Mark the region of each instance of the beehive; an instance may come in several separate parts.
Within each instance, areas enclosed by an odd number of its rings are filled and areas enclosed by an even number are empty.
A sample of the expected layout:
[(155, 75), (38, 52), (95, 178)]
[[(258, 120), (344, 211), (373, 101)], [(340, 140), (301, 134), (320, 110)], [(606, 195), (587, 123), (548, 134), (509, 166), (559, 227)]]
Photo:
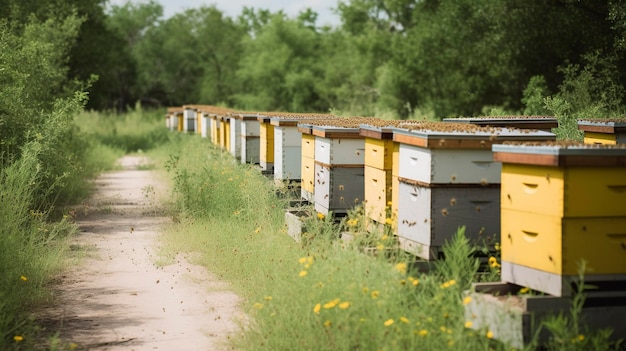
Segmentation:
[[(394, 155), (397, 156), (394, 152), (398, 144), (393, 141), (393, 128), (405, 123), (410, 122), (399, 120), (381, 120), (360, 125), (360, 135), (365, 137), (364, 182), (364, 205), (365, 215), (369, 218), (380, 223), (385, 223), (387, 218), (391, 218), (393, 229), (397, 228), (396, 217), (397, 219), (397, 204), (393, 200), (398, 198), (394, 195), (394, 173)], [(395, 177), (397, 184), (397, 171)], [(416, 121), (414, 123), (421, 123)]]
[(260, 124), (260, 147), (259, 162), (262, 169), (269, 172), (273, 172), (274, 168), (274, 126), (270, 124), (270, 118), (260, 114), (257, 118)]
[(220, 129), (221, 125), (220, 124), (219, 115), (216, 113), (211, 113), (210, 112), (209, 117), (211, 120), (210, 124), (211, 126), (211, 139), (212, 143), (216, 146), (220, 146), (220, 135), (221, 137)]
[(614, 281), (626, 281), (626, 209), (623, 205), (626, 201), (626, 146), (588, 145), (569, 143), (547, 143), (543, 144), (509, 144), (493, 146), (495, 160), (503, 163), (502, 172), (501, 212), (502, 258), (502, 281), (524, 286), (556, 296), (566, 296), (571, 293), (570, 284), (577, 278), (579, 261), (585, 260), (588, 270), (585, 275), (585, 280), (591, 282)]
[(604, 144), (608, 145), (621, 144), (626, 144), (626, 119), (592, 119), (588, 120), (578, 120), (578, 129), (584, 131), (584, 144)]
[(300, 122), (313, 119), (320, 119), (335, 118), (331, 115), (315, 114), (298, 114), (274, 112), (275, 113), (263, 113), (263, 115), (270, 117), (270, 123), (274, 129), (274, 179), (279, 181), (286, 180), (292, 180), (301, 181), (302, 167), (302, 133), (298, 130), (297, 125)]
[(183, 113), (183, 108), (181, 107), (170, 107), (167, 109), (166, 118), (166, 125), (170, 131), (174, 131), (178, 130), (178, 115)]
[[(332, 212), (336, 214), (346, 213), (351, 208), (362, 203), (364, 195), (364, 162), (365, 152), (364, 139), (359, 133), (359, 124), (375, 119), (360, 117), (343, 118), (339, 118), (308, 121), (304, 124), (299, 124), (299, 128), (303, 133), (303, 165), (305, 165), (304, 154), (310, 152), (311, 146), (304, 146), (306, 130), (315, 137), (313, 148), (314, 148), (314, 197), (316, 211), (325, 214)], [(303, 183), (307, 181), (303, 174)]]
[(194, 133), (197, 129), (197, 125), (196, 127), (197, 121), (197, 109), (193, 107), (187, 106), (182, 106), (184, 107), (183, 116), (183, 131), (191, 133)]
[(229, 147), (230, 152), (236, 160), (241, 161), (241, 145), (242, 143), (240, 135), (241, 135), (241, 130), (242, 120), (235, 118), (231, 116), (229, 119), (230, 126), (229, 131), (230, 129), (230, 149)]
[(541, 130), (549, 132), (554, 128), (558, 128), (558, 122), (556, 117), (552, 116), (484, 116), (482, 117), (471, 117), (449, 118), (444, 118), (443, 122), (463, 123), (467, 123), (480, 126), (501, 127), (512, 127), (520, 129), (528, 129)]
[(501, 165), (493, 160), (491, 145), (504, 140), (554, 140), (554, 134), (543, 131), (508, 128), (481, 127), (470, 124), (424, 122), (416, 125), (402, 125), (394, 130), (394, 139), (398, 144), (398, 177), (399, 189), (398, 193), (397, 232), (401, 247), (405, 250), (425, 259), (433, 259), (437, 257), (443, 243), (452, 238), (459, 226), (466, 226), (466, 235), (473, 240), (494, 240), (500, 229), (499, 206), (500, 201), (499, 190)]
[(239, 131), (241, 163), (258, 164), (259, 162), (259, 144), (260, 128), (256, 113), (246, 112), (234, 112), (229, 115), (241, 122)]
[(301, 133), (301, 196), (305, 201), (314, 202), (315, 176), (315, 137), (312, 133), (312, 129), (308, 126), (304, 127), (299, 125), (298, 129)]

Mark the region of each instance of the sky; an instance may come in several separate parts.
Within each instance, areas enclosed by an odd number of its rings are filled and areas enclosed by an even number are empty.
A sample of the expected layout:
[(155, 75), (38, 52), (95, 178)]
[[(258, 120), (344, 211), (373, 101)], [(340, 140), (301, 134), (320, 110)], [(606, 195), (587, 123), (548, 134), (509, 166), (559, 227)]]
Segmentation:
[[(186, 9), (197, 8), (203, 6), (209, 6), (214, 4), (220, 10), (230, 17), (235, 18), (240, 14), (244, 6), (253, 7), (256, 9), (269, 9), (272, 13), (282, 9), (289, 17), (295, 17), (298, 13), (307, 8), (310, 8), (318, 14), (317, 26), (330, 25), (337, 26), (340, 22), (339, 17), (330, 10), (336, 7), (338, 0), (155, 0), (163, 6), (164, 10), (164, 17), (167, 18)], [(116, 5), (123, 5), (128, 0), (109, 0), (109, 4)], [(136, 3), (147, 2), (140, 0), (131, 0)]]

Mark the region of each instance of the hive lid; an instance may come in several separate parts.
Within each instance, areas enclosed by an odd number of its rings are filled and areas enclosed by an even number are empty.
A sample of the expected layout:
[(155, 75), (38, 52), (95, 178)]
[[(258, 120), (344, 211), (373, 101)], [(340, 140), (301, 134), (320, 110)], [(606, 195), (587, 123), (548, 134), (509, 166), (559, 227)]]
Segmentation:
[(546, 129), (558, 127), (558, 121), (556, 117), (552, 116), (484, 116), (480, 117), (470, 117), (448, 118), (443, 119), (444, 122), (462, 123), (467, 123), (482, 126), (505, 127), (514, 127), (522, 129)]
[(338, 118), (334, 115), (329, 114), (297, 113), (270, 113), (272, 114), (265, 114), (270, 117), (270, 124), (277, 126), (297, 126), (299, 123), (308, 121), (309, 120), (314, 120), (327, 119)]
[(384, 139), (389, 140), (393, 139), (393, 133), (394, 129), (402, 125), (407, 124), (417, 124), (422, 123), (425, 121), (409, 120), (382, 120), (374, 121), (362, 124), (359, 125), (360, 131), (360, 135), (364, 137), (383, 140)]
[(592, 132), (613, 134), (622, 133), (626, 132), (626, 117), (621, 119), (584, 119), (578, 120), (578, 129), (587, 132)]
[(622, 167), (626, 167), (626, 145), (605, 145), (585, 144), (574, 142), (562, 142), (524, 143), (514, 143), (494, 144), (492, 148), (494, 155), (494, 160), (505, 163), (509, 163), (550, 166), (589, 166)]
[(490, 127), (481, 127), (476, 125), (470, 124), (446, 122), (424, 122), (417, 124), (403, 124), (394, 129), (394, 133), (393, 140), (397, 142), (426, 148), (481, 149), (491, 149), (491, 145), (505, 141), (537, 141), (556, 140), (555, 134), (539, 130), (510, 128)]
[(240, 120), (257, 120), (257, 113), (255, 112), (239, 111), (235, 111), (237, 112), (232, 112), (228, 114), (233, 118)]

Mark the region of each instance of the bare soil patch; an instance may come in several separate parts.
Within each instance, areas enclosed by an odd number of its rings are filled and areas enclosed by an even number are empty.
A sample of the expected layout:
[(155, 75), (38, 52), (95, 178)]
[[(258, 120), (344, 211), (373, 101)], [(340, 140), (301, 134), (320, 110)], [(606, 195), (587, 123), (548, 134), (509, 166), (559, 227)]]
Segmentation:
[(127, 156), (120, 160), (123, 170), (104, 174), (95, 181), (97, 189), (90, 201), (77, 212), (77, 222), (81, 231), (74, 239), (72, 247), (85, 255), (80, 264), (69, 268), (54, 287), (57, 303), (40, 313), (40, 319), (48, 332), (58, 332), (64, 343), (75, 343), (77, 350), (218, 350), (227, 348), (225, 340), (237, 330), (238, 322), (245, 317), (239, 309), (239, 299), (226, 284), (200, 266), (190, 264), (182, 253), (177, 256), (174, 264), (162, 267), (156, 266), (158, 247), (157, 237), (160, 229), (170, 221), (159, 208), (159, 196), (168, 192), (152, 170), (141, 170), (146, 162), (144, 158)]

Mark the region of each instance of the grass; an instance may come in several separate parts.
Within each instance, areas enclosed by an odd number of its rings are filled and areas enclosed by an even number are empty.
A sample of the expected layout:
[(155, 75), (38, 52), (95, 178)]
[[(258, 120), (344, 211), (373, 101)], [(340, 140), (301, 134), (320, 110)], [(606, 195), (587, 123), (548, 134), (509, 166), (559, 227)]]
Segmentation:
[[(203, 265), (229, 283), (245, 300), (243, 308), (252, 317), (238, 337), (231, 340), (232, 347), (244, 350), (342, 350), (347, 349), (374, 350), (422, 349), (509, 350), (513, 348), (494, 340), (490, 330), (473, 330), (465, 319), (463, 293), (473, 281), (498, 280), (499, 265), (497, 253), (488, 260), (486, 273), (478, 274), (479, 262), (472, 255), (477, 249), (468, 243), (461, 229), (444, 248), (446, 260), (437, 262), (428, 274), (417, 271), (412, 258), (396, 249), (394, 238), (384, 232), (368, 232), (357, 209), (339, 225), (314, 213), (306, 220), (302, 243), (296, 243), (287, 235), (284, 220), (286, 201), (276, 194), (273, 183), (249, 166), (236, 163), (231, 156), (198, 137), (181, 136), (169, 150), (174, 150), (167, 167), (173, 180), (178, 220), (163, 235), (162, 261), (166, 262), (180, 252), (191, 252), (195, 263)], [(607, 341), (606, 332), (578, 334), (571, 337), (573, 314), (560, 317), (544, 326), (553, 337), (548, 345), (548, 350), (567, 348), (606, 350), (618, 347)], [(347, 243), (338, 239), (342, 230), (351, 229), (355, 232), (357, 240)], [(370, 255), (364, 254), (365, 247), (372, 249)]]

